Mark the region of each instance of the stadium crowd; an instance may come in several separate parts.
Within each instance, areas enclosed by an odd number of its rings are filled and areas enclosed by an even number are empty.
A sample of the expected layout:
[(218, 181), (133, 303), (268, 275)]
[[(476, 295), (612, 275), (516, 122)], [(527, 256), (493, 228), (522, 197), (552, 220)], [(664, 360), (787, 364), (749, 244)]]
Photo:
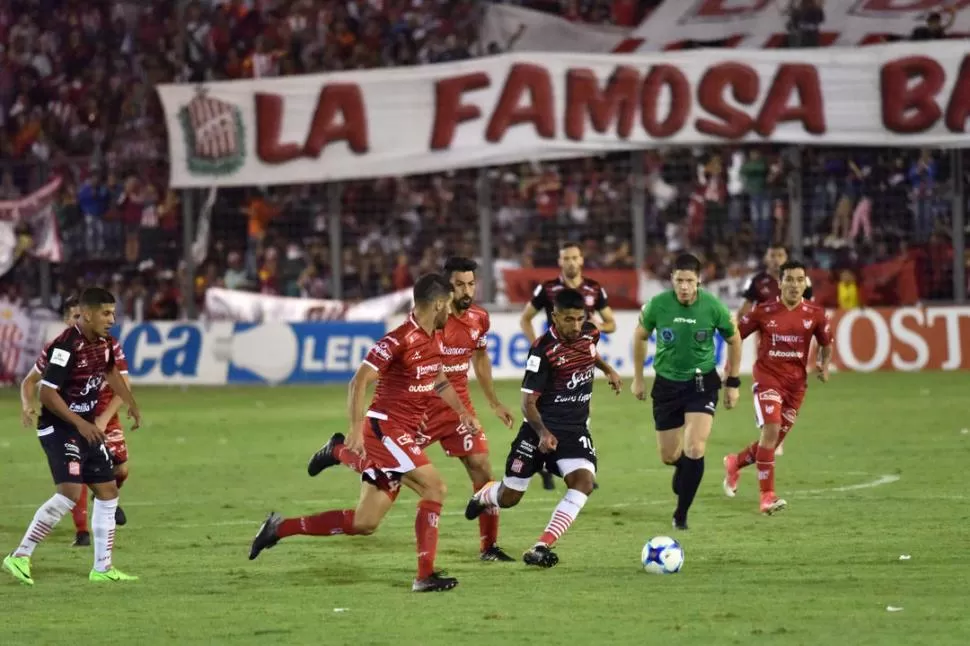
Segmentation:
[[(447, 251), (478, 255), (478, 191), (487, 184), (492, 205), (496, 268), (553, 266), (557, 243), (567, 238), (584, 242), (588, 266), (632, 268), (631, 168), (643, 166), (648, 200), (643, 214), (650, 245), (646, 271), (663, 276), (671, 255), (687, 248), (703, 251), (707, 279), (748, 273), (768, 242), (787, 240), (789, 192), (797, 186), (803, 196), (805, 241), (815, 264), (836, 271), (894, 257), (916, 244), (926, 246), (926, 263), (944, 265), (952, 190), (956, 180), (947, 155), (931, 151), (808, 149), (800, 153), (768, 146), (755, 148), (679, 149), (488, 169), (482, 178), (477, 170), (343, 183), (336, 202), (327, 186), (220, 190), (212, 214), (212, 242), (196, 276), (196, 299), (211, 285), (296, 296), (329, 297), (333, 292), (328, 235), (332, 204), (339, 204), (344, 246), (341, 250), (344, 298), (364, 298), (407, 286)], [(165, 125), (153, 85), (164, 82), (191, 82), (449, 62), (503, 49), (503, 43), (476, 43), (476, 29), (483, 3), (476, 0), (212, 0), (188, 4), (182, 33), (174, 0), (0, 0), (0, 201), (20, 198), (56, 175), (64, 179), (56, 209), (66, 262), (56, 266), (54, 291), (62, 293), (81, 281), (111, 283), (131, 317), (176, 318), (181, 304), (181, 197), (166, 186)], [(509, 2), (583, 21), (633, 25), (659, 3), (624, 0), (523, 0)], [(9, 297), (30, 297), (37, 286), (37, 264), (23, 259), (1, 280)], [(791, 5), (796, 19), (809, 8)]]

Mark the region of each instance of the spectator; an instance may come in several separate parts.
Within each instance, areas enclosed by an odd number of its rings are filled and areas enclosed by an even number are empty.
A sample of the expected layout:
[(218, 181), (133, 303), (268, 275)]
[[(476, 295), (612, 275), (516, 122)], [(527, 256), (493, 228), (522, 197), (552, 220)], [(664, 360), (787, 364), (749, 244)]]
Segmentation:
[(925, 25), (913, 29), (910, 39), (914, 41), (940, 40), (947, 38), (946, 32), (954, 23), (956, 16), (956, 10), (952, 7), (948, 7), (942, 10), (947, 15), (945, 25), (940, 12), (934, 12), (928, 13)]
[(825, 20), (823, 5), (824, 0), (791, 0), (786, 12), (788, 19), (787, 26), (789, 47), (798, 48), (819, 47), (820, 26)]
[(859, 289), (854, 275), (852, 271), (846, 269), (841, 271), (837, 288), (838, 302), (840, 310), (849, 310), (858, 308), (860, 305), (860, 300)]

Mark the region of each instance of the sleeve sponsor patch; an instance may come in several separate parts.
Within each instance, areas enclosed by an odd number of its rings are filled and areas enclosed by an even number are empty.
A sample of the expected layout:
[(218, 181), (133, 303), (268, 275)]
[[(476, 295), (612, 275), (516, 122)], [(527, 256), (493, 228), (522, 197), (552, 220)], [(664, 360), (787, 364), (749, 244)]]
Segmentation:
[(54, 348), (50, 358), (50, 363), (58, 366), (65, 367), (72, 356), (68, 351), (58, 348)]
[(538, 373), (540, 366), (541, 362), (541, 358), (536, 355), (529, 355), (526, 366), (526, 370), (534, 373)]

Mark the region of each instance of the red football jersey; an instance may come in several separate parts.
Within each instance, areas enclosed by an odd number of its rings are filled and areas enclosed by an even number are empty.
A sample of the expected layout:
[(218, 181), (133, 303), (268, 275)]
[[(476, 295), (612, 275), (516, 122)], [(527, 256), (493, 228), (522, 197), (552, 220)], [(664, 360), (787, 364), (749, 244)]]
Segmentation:
[(367, 354), (363, 362), (378, 371), (379, 377), (374, 397), (366, 415), (372, 418), (392, 422), (410, 429), (418, 427), (432, 399), (438, 399), (433, 386), (442, 367), (440, 334), (436, 333), (432, 335), (427, 334), (410, 315), (405, 322), (384, 336)]
[(827, 346), (832, 342), (830, 325), (823, 308), (803, 300), (801, 304), (791, 310), (778, 300), (759, 304), (740, 320), (738, 327), (740, 335), (745, 338), (755, 332), (760, 332), (757, 359), (754, 368), (754, 379), (757, 384), (776, 387), (793, 392), (800, 392), (806, 388), (807, 376), (806, 366), (813, 336), (821, 346)]
[[(490, 320), (487, 311), (477, 305), (473, 305), (459, 316), (450, 315), (441, 336), (443, 369), (462, 401), (470, 411), (472, 407), (468, 387), (468, 375), (471, 357), (474, 352), (487, 346), (487, 334), (490, 328)], [(434, 410), (430, 415), (443, 411), (453, 411), (440, 397), (432, 405)]]
[[(115, 395), (107, 382), (103, 382), (101, 387), (98, 404), (96, 410), (96, 414), (100, 415), (107, 407)], [(115, 365), (123, 376), (128, 374), (128, 366), (126, 357), (122, 348), (119, 342), (115, 340), (113, 346), (113, 350), (115, 357)], [(118, 415), (116, 414), (109, 422), (109, 426), (118, 424)]]

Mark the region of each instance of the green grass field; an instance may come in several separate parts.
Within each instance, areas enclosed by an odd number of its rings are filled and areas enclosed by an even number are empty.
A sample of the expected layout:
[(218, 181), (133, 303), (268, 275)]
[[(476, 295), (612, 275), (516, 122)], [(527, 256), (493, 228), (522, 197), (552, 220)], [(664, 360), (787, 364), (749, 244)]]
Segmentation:
[[(836, 375), (828, 385), (813, 384), (799, 423), (778, 462), (778, 489), (791, 508), (771, 519), (758, 515), (756, 474), (745, 471), (736, 500), (722, 497), (720, 457), (754, 439), (751, 403), (718, 415), (708, 454), (708, 471), (685, 534), (686, 566), (677, 576), (649, 576), (639, 569), (639, 551), (648, 537), (670, 533), (670, 472), (657, 459), (649, 405), (609, 394), (605, 381), (598, 384), (592, 426), (599, 454), (601, 487), (559, 545), (560, 566), (548, 571), (528, 571), (523, 564), (479, 563), (477, 526), (461, 516), (470, 488), (461, 465), (432, 448), (432, 456), (451, 488), (441, 523), (440, 565), (462, 581), (454, 592), (425, 596), (409, 592), (415, 565), (413, 526), (415, 495), (405, 493), (375, 537), (292, 538), (249, 563), (250, 538), (270, 509), (289, 516), (354, 505), (359, 490), (355, 475), (339, 468), (307, 478), (305, 460), (331, 432), (345, 429), (343, 388), (142, 389), (138, 392), (147, 426), (130, 436), (131, 476), (121, 496), (130, 522), (118, 532), (115, 562), (140, 582), (98, 588), (85, 579), (91, 566), (91, 550), (71, 548), (72, 523), (66, 518), (34, 555), (35, 587), (22, 587), (4, 572), (0, 578), (3, 644), (309, 644), (617, 644), (825, 644), (970, 644), (967, 472), (970, 376), (951, 374)], [(0, 440), (0, 550), (14, 548), (37, 506), (52, 493), (46, 462), (32, 431), (19, 429), (15, 390), (0, 393), (6, 425)], [(537, 479), (520, 506), (503, 514), (500, 544), (517, 556), (537, 538), (562, 490), (545, 493)], [(512, 434), (484, 416), (491, 437), (495, 470), (499, 474)], [(517, 383), (504, 383), (500, 392), (509, 407), (518, 406)]]

